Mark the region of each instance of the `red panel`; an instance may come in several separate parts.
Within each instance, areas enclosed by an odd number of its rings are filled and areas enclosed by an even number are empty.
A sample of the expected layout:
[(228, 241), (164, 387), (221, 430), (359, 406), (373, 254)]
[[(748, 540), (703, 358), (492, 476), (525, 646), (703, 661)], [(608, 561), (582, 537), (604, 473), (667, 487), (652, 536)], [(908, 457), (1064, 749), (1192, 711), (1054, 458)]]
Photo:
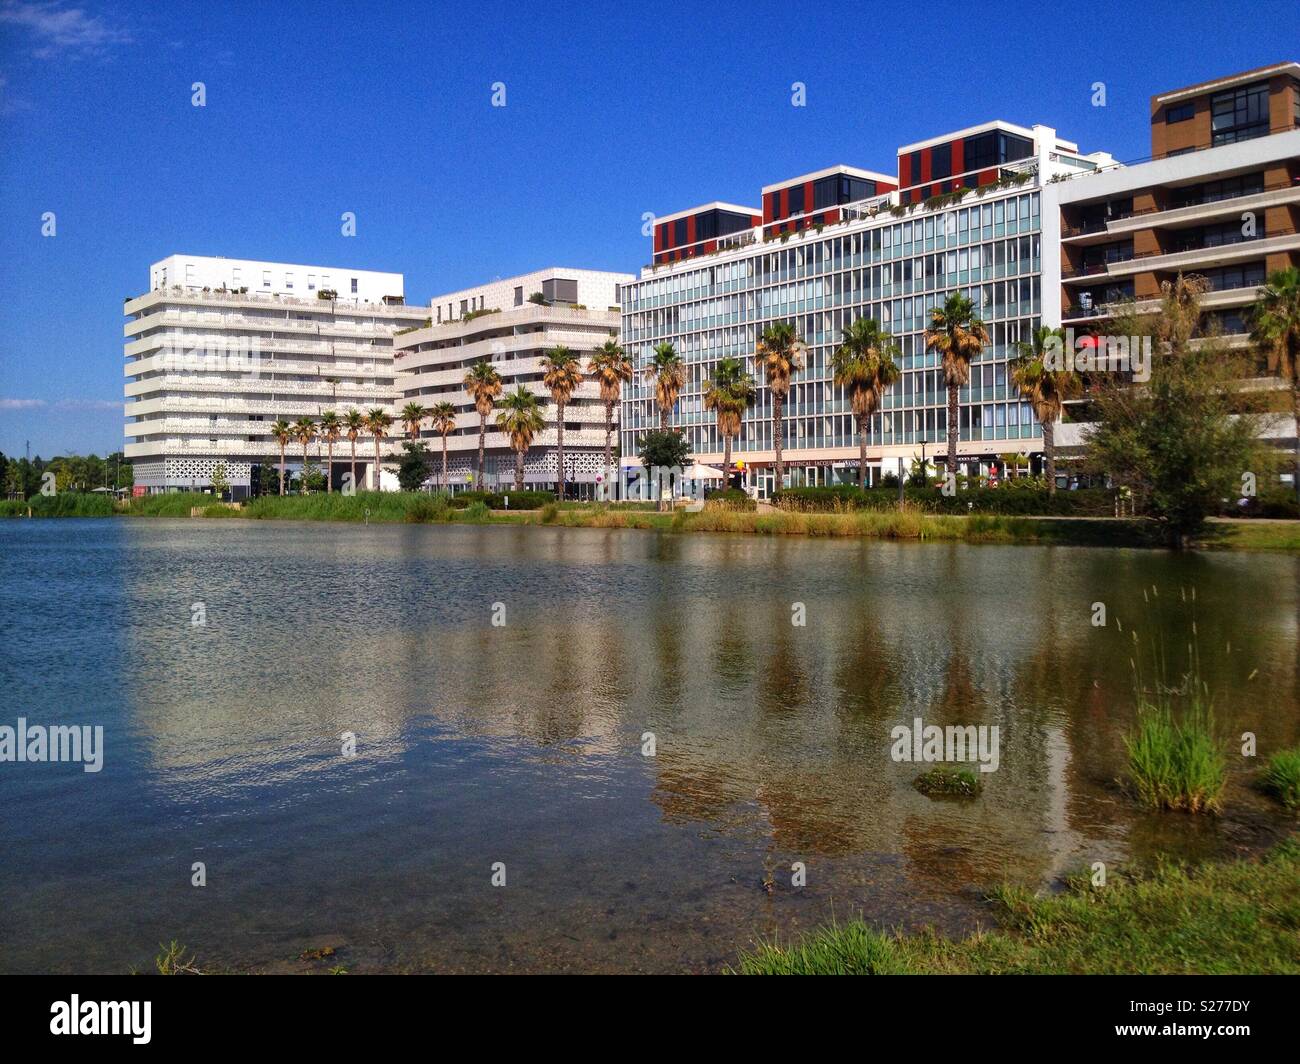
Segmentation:
[(781, 189), (779, 192), (779, 204), (777, 218), (785, 218), (789, 216), (789, 194), (788, 189)]
[[(811, 214), (814, 208), (814, 194), (812, 181), (806, 181), (804, 187), (804, 214)], [(810, 223), (805, 220), (804, 225), (805, 227)]]
[(960, 175), (964, 169), (964, 139), (957, 139), (951, 143), (952, 175)]
[(763, 224), (764, 219), (759, 216), (755, 215), (751, 217), (751, 224), (753, 227), (757, 227)]
[(763, 222), (769, 222), (773, 220), (774, 214), (774, 207), (775, 193), (766, 193), (763, 197)]
[(694, 244), (696, 237), (696, 216), (693, 215), (687, 218), (687, 226), (686, 243), (688, 246)]
[(924, 183), (931, 181), (931, 148), (926, 148), (921, 151), (920, 182)]
[(910, 158), (910, 154), (905, 154), (898, 157), (898, 165), (899, 187), (905, 187), (911, 184), (913, 179), (911, 173)]
[(654, 250), (657, 252), (663, 250), (666, 235), (667, 223), (662, 223), (654, 227)]
[(998, 178), (998, 171), (995, 169), (981, 171), (978, 176), (978, 184), (982, 186), (995, 182)]

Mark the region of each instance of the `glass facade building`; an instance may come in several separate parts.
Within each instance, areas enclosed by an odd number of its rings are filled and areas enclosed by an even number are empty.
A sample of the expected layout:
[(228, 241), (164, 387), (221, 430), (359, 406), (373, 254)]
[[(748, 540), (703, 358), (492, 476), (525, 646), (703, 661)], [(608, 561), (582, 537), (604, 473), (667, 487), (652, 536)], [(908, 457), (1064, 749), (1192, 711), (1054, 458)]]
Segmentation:
[(634, 464), (639, 434), (658, 426), (659, 414), (644, 369), (656, 344), (671, 341), (687, 366), (687, 380), (669, 424), (686, 432), (697, 460), (718, 463), (724, 450), (712, 413), (704, 409), (703, 390), (717, 360), (730, 356), (742, 360), (759, 389), (733, 447), (733, 459), (745, 462), (746, 484), (764, 496), (772, 490), (773, 433), (771, 395), (755, 359), (756, 344), (765, 327), (790, 320), (807, 346), (806, 367), (795, 375), (784, 407), (784, 456), (788, 482), (796, 485), (857, 481), (858, 432), (845, 391), (834, 384), (831, 358), (846, 325), (856, 318), (874, 318), (899, 341), (901, 376), (872, 418), (867, 441), (871, 477), (896, 469), (898, 457), (933, 459), (946, 452), (947, 398), (938, 354), (926, 350), (924, 335), (932, 310), (954, 291), (971, 297), (988, 328), (990, 343), (972, 369), (970, 385), (961, 391), (960, 458), (972, 465), (1010, 451), (1040, 450), (1041, 428), (1008, 378), (1008, 361), (1040, 321), (1043, 299), (1042, 197), (1034, 174), (1026, 173), (1022, 184), (968, 191), (959, 201), (902, 211), (889, 196), (845, 210), (846, 219), (837, 224), (759, 240), (742, 248), (647, 271), (623, 290), (622, 340), (638, 371), (622, 402), (621, 451), (625, 467)]

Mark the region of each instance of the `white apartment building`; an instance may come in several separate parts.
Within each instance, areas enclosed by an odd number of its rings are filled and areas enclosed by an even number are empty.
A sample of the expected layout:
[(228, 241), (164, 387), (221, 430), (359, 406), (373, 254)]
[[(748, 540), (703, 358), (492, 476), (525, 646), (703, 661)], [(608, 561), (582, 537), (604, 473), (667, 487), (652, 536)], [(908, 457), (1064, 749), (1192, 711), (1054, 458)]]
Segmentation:
[[(269, 432), (276, 419), (318, 418), (323, 412), (392, 408), (397, 394), (394, 382), (393, 333), (426, 321), (428, 308), (404, 306), (404, 277), (399, 273), (173, 254), (150, 267), (150, 291), (125, 302), (125, 455), (133, 464), (137, 489), (154, 492), (208, 487), (219, 463), (236, 498), (248, 494), (253, 466), (279, 462), (279, 445)], [(373, 484), (373, 439), (358, 440), (358, 479)], [(346, 438), (335, 449), (336, 479), (345, 467), (339, 456), (351, 456)], [(288, 465), (300, 466), (304, 458), (299, 444), (287, 448)], [(381, 448), (386, 457), (398, 449), (392, 437)], [(309, 459), (320, 463), (314, 446)]]
[[(547, 426), (535, 439), (525, 463), (525, 483), (533, 489), (555, 488), (557, 479), (555, 408), (542, 381), (541, 357), (550, 348), (563, 344), (584, 357), (618, 335), (620, 290), (634, 278), (628, 274), (553, 267), (434, 297), (428, 325), (395, 338), (399, 392), (397, 408), (414, 401), (428, 408), (447, 400), (457, 407), (456, 428), (447, 441), (450, 486), (464, 487), (476, 471), (480, 418), (462, 384), (466, 373), (475, 362), (491, 361), (503, 380), (503, 396), (523, 385), (540, 399)], [(605, 412), (596, 383), (584, 380), (565, 409), (565, 479), (580, 494), (591, 495), (604, 466)], [(495, 428), (495, 414), (488, 419), (485, 469), (488, 486), (514, 484), (515, 457), (506, 435)], [(434, 458), (435, 475), (441, 477), (441, 437), (427, 427), (421, 432)], [(613, 446), (618, 444), (616, 410)]]

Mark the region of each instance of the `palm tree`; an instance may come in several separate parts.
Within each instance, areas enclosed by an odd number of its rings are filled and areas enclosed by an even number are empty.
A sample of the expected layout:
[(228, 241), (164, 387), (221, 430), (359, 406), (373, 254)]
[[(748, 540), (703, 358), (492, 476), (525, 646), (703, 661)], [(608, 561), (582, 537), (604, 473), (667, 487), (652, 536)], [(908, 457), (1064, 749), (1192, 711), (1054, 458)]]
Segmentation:
[(392, 416), (382, 408), (373, 408), (365, 416), (366, 428), (374, 438), (375, 452), (375, 480), (374, 487), (376, 491), (381, 490), (381, 458), (380, 447), (381, 441), (386, 435), (393, 422)]
[(496, 418), (496, 427), (509, 435), (512, 449), (516, 451), (515, 470), (515, 489), (523, 492), (525, 458), (535, 435), (544, 428), (545, 422), (537, 398), (520, 384), (514, 393), (509, 394), (502, 402), (501, 409)]
[(558, 485), (557, 496), (562, 502), (565, 497), (564, 434), (565, 407), (582, 381), (581, 362), (579, 356), (565, 345), (557, 345), (544, 353), (541, 360), (543, 383), (548, 389), (556, 405)]
[(448, 479), (447, 437), (456, 428), (456, 409), (453, 403), (444, 400), (434, 405), (429, 412), (431, 426), (442, 438), (442, 480), (443, 490), (447, 491)]
[(303, 466), (301, 478), (301, 491), (303, 495), (309, 494), (308, 477), (308, 466), (309, 462), (308, 447), (310, 443), (317, 435), (317, 425), (310, 417), (303, 417), (294, 422), (292, 429), (293, 437), (303, 446)]
[(867, 438), (871, 416), (879, 406), (885, 390), (899, 379), (900, 373), (896, 360), (900, 348), (890, 333), (882, 329), (877, 320), (858, 318), (842, 330), (842, 343), (831, 356), (834, 383), (847, 391), (857, 426), (859, 441), (859, 489), (866, 488), (866, 468)]
[(971, 363), (989, 342), (989, 337), (984, 323), (975, 315), (972, 301), (958, 292), (947, 297), (943, 306), (931, 309), (931, 327), (925, 331), (926, 347), (940, 354), (947, 391), (947, 470), (955, 476), (957, 468), (957, 447), (959, 436), (959, 390), (969, 383)]
[(398, 418), (404, 423), (406, 430), (412, 441), (418, 440), (421, 424), (429, 412), (421, 403), (412, 401), (407, 403), (402, 409)]
[(1060, 418), (1065, 400), (1076, 397), (1082, 390), (1082, 381), (1072, 368), (1052, 368), (1048, 357), (1054, 346), (1058, 352), (1063, 352), (1066, 338), (1063, 330), (1041, 327), (1034, 331), (1030, 340), (1016, 343), (1018, 354), (1010, 366), (1011, 381), (1030, 402), (1043, 430), (1045, 471), (1050, 495), (1056, 491), (1055, 471), (1054, 424)]
[(351, 470), (350, 468), (352, 490), (356, 491), (356, 444), (358, 437), (366, 430), (366, 416), (360, 411), (353, 408), (344, 416), (343, 423), (344, 430), (351, 444)]
[(327, 468), (327, 494), (332, 492), (332, 477), (333, 449), (334, 445), (340, 437), (342, 430), (342, 422), (338, 414), (333, 411), (325, 411), (321, 416), (319, 428), (321, 439), (325, 441), (328, 449)]
[(712, 379), (705, 382), (703, 400), (706, 409), (715, 411), (717, 428), (724, 441), (724, 487), (728, 486), (731, 470), (732, 438), (739, 436), (743, 416), (756, 395), (756, 387), (752, 376), (745, 372), (744, 366), (738, 359), (727, 357), (722, 359), (715, 365)]
[(478, 453), (478, 487), (480, 491), (484, 490), (485, 478), (485, 442), (487, 417), (491, 413), (497, 397), (501, 394), (503, 385), (499, 374), (489, 362), (483, 361), (473, 365), (466, 374), (463, 382), (465, 390), (473, 401), (480, 418), (480, 427)]
[(771, 393), (775, 462), (776, 489), (780, 489), (784, 484), (783, 439), (783, 407), (785, 398), (789, 391), (793, 374), (803, 368), (806, 348), (791, 322), (778, 322), (765, 329), (758, 342), (756, 356), (763, 366), (767, 385)]
[(631, 381), (634, 372), (632, 363), (622, 348), (614, 339), (609, 339), (589, 359), (588, 372), (599, 385), (600, 397), (605, 407), (605, 476), (607, 486), (611, 480), (613, 415), (620, 401), (622, 384)]
[(1294, 457), (1294, 488), (1300, 498), (1300, 268), (1288, 267), (1269, 274), (1265, 286), (1258, 290), (1253, 315), (1252, 339), (1267, 357), (1269, 368), (1290, 384), (1294, 414), (1297, 426), (1297, 438)]
[(280, 444), (279, 485), (279, 496), (285, 496), (285, 451), (287, 443), (293, 438), (293, 428), (285, 419), (278, 419), (272, 425), (270, 430), (272, 435)]
[(655, 386), (656, 400), (660, 413), (660, 431), (668, 432), (668, 418), (686, 381), (686, 371), (684, 363), (671, 342), (662, 342), (654, 347), (650, 362), (643, 372), (647, 381)]

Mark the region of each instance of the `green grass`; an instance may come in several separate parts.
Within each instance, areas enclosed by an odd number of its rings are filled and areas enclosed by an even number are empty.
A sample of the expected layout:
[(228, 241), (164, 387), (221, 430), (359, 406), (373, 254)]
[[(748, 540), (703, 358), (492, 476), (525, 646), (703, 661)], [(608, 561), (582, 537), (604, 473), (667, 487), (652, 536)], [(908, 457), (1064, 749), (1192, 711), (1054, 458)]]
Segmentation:
[(1195, 695), (1186, 710), (1176, 716), (1168, 703), (1156, 704), (1145, 702), (1139, 705), (1137, 725), (1125, 738), (1130, 774), (1139, 799), (1151, 807), (1194, 813), (1216, 812), (1220, 809), (1226, 777), (1226, 759), (1215, 737), (1212, 709)]
[(215, 504), (214, 496), (206, 493), (182, 492), (178, 493), (146, 495), (131, 499), (122, 510), (130, 516), (159, 517), (189, 517), (192, 508), (197, 507), (207, 508)]
[(1295, 836), (1261, 860), (1206, 864), (1194, 869), (1165, 862), (1146, 877), (1126, 878), (1112, 872), (1105, 887), (1092, 887), (1087, 874), (1070, 878), (1063, 893), (1041, 896), (1020, 887), (1002, 886), (990, 896), (999, 927), (964, 939), (950, 939), (928, 931), (912, 935), (882, 933), (858, 921), (819, 930), (785, 946), (770, 941), (743, 955), (734, 970), (740, 974), (1181, 974), (1300, 973), (1300, 854)]
[(50, 496), (36, 495), (28, 499), (0, 500), (0, 517), (26, 517), (29, 511), (33, 517), (109, 517), (114, 513), (112, 499), (103, 494), (65, 492)]
[(1300, 522), (1243, 520), (1215, 522), (1209, 525), (1205, 533), (1196, 545), (1208, 549), (1232, 549), (1300, 551)]
[(1263, 790), (1277, 799), (1289, 810), (1300, 811), (1300, 746), (1284, 750), (1272, 756), (1265, 770), (1261, 783)]
[(977, 774), (965, 769), (957, 770), (941, 767), (937, 767), (915, 778), (912, 785), (923, 794), (930, 796), (957, 797), (975, 797), (982, 791), (982, 784)]

